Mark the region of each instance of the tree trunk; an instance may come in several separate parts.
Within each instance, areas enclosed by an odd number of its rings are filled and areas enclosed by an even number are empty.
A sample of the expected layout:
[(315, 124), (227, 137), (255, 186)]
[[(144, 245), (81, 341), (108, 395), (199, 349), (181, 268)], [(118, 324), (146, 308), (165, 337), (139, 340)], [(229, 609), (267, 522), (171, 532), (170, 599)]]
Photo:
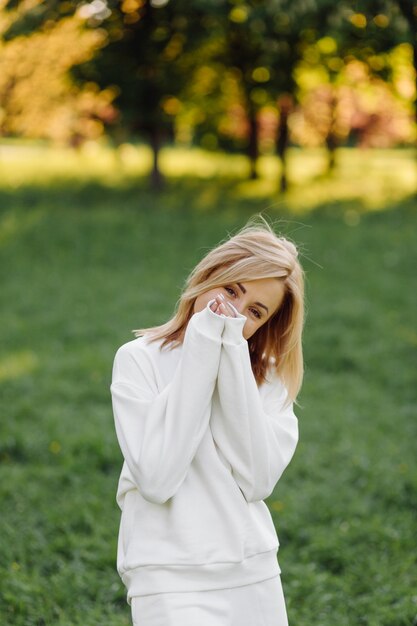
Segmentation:
[(328, 175), (334, 171), (336, 164), (336, 153), (337, 143), (335, 134), (334, 134), (331, 129), (326, 138), (326, 144), (328, 152), (327, 171)]
[(250, 106), (249, 113), (249, 133), (248, 154), (250, 162), (250, 179), (253, 180), (258, 179), (257, 164), (259, 154), (258, 147), (258, 124), (255, 110)]
[[(409, 27), (413, 52), (413, 62), (415, 73), (415, 90), (416, 88), (414, 99), (414, 115), (417, 123), (417, 47), (416, 43), (417, 33), (417, 14), (415, 10), (415, 3), (407, 0), (397, 0), (398, 7), (405, 18)], [(417, 189), (415, 193), (417, 194)]]
[[(415, 84), (414, 107), (414, 113), (416, 124), (417, 122), (417, 45), (413, 45), (413, 62), (415, 73)], [(414, 41), (417, 33), (413, 33), (414, 35)]]
[(332, 94), (330, 102), (330, 119), (329, 130), (325, 140), (328, 152), (327, 174), (331, 174), (334, 170), (336, 166), (336, 151), (338, 144), (336, 131), (337, 117), (337, 100), (336, 95)]
[(278, 156), (281, 162), (281, 172), (279, 188), (281, 192), (285, 192), (288, 188), (287, 165), (287, 152), (289, 141), (289, 131), (288, 120), (293, 104), (292, 95), (286, 94), (279, 98), (278, 104), (280, 111), (279, 123), (278, 125), (276, 147)]
[[(414, 111), (415, 121), (417, 124), (417, 45), (413, 45), (413, 61), (415, 73), (415, 84), (414, 107)], [(414, 156), (415, 160), (414, 167), (417, 168), (417, 147), (414, 142)], [(417, 197), (417, 188), (413, 194)], [(414, 42), (416, 37), (416, 33), (412, 33), (414, 34)]]
[(164, 181), (159, 165), (160, 138), (160, 134), (157, 128), (152, 128), (150, 131), (150, 144), (152, 149), (153, 155), (153, 160), (152, 169), (150, 177), (152, 189), (158, 191), (162, 189)]

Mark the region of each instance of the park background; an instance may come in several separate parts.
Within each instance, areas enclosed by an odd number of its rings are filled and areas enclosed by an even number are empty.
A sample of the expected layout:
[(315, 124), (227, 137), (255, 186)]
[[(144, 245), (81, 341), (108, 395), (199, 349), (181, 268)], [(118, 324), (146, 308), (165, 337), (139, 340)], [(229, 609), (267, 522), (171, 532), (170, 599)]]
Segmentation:
[(300, 440), (294, 459), (267, 502), (280, 538), (279, 560), (291, 626), (411, 626), (417, 624), (416, 505), (416, 268), (416, 115), (417, 3), (410, 0), (331, 1), (327, 0), (122, 0), (64, 1), (0, 0), (0, 273), (1, 277), (0, 566), (0, 624), (7, 626), (121, 626), (131, 623), (124, 589), (115, 569), (119, 514), (115, 496), (122, 459), (115, 436), (109, 390), (112, 361), (116, 348), (132, 338), (131, 329), (165, 321), (171, 314), (187, 273), (209, 249), (260, 211), (298, 245), (306, 275), (305, 380), (299, 403)]

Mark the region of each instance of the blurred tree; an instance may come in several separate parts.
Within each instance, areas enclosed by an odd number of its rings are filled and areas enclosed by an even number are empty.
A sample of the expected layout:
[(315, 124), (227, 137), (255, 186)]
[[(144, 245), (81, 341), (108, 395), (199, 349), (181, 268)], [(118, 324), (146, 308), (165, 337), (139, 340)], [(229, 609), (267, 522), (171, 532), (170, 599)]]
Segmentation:
[(346, 61), (354, 58), (359, 59), (368, 66), (370, 75), (376, 76), (388, 82), (392, 82), (392, 74), (394, 67), (387, 62), (387, 53), (404, 43), (411, 45), (414, 70), (414, 92), (412, 98), (414, 105), (415, 116), (417, 116), (417, 0), (357, 0), (353, 6), (349, 1), (337, 3), (333, 17), (334, 28), (333, 33), (342, 56)]
[(413, 0), (396, 0), (395, 2), (404, 18), (407, 24), (409, 36), (408, 38), (413, 50), (413, 60), (415, 72), (414, 108), (415, 116), (417, 123), (417, 1)]
[(282, 164), (280, 182), (280, 188), (283, 192), (287, 187), (286, 152), (290, 137), (289, 122), (298, 98), (298, 91), (296, 81), (296, 70), (304, 56), (305, 50), (309, 47), (327, 31), (334, 7), (334, 3), (330, 0), (313, 0), (307, 3), (302, 0), (295, 1), (289, 0), (275, 0), (267, 4), (267, 11), (266, 20), (268, 39), (268, 49), (271, 61), (271, 89), (274, 100), (277, 102), (280, 115), (276, 146)]
[(264, 3), (248, 1), (234, 2), (230, 0), (224, 4), (225, 18), (224, 30), (226, 42), (225, 51), (225, 64), (233, 67), (236, 76), (240, 82), (242, 101), (248, 124), (247, 151), (250, 162), (250, 176), (253, 180), (258, 176), (256, 167), (259, 154), (258, 145), (258, 113), (260, 105), (267, 101), (267, 93), (258, 88), (260, 84), (267, 83), (270, 77), (270, 72), (265, 63), (265, 42)]
[(350, 16), (351, 25), (358, 31), (362, 31), (360, 36), (356, 33), (357, 37), (362, 40), (362, 50), (366, 51), (367, 46), (376, 51), (387, 51), (402, 43), (409, 43), (412, 48), (413, 64), (415, 72), (414, 106), (415, 116), (417, 121), (417, 0), (360, 0), (355, 3), (355, 9)]
[(219, 48), (216, 61), (225, 67), (229, 79), (239, 84), (235, 90), (239, 97), (238, 108), (234, 105), (235, 114), (243, 115), (245, 119), (243, 126), (246, 131), (246, 149), (250, 162), (250, 178), (257, 178), (257, 162), (259, 151), (260, 118), (264, 109), (278, 108), (280, 120), (275, 126), (278, 133), (276, 140), (276, 151), (282, 161), (280, 188), (285, 189), (287, 185), (286, 162), (285, 156), (289, 136), (288, 121), (295, 97), (294, 69), (302, 56), (305, 36), (312, 37), (327, 17), (332, 5), (331, 0), (317, 0), (307, 3), (302, 0), (224, 0), (219, 2), (216, 17), (224, 38), (225, 44)]
[[(361, 142), (376, 143), (383, 140), (378, 131), (387, 120), (391, 120), (390, 132), (386, 133), (386, 139), (404, 141), (404, 131), (410, 132), (405, 118), (407, 104), (400, 104), (401, 94), (394, 93), (393, 66), (388, 60), (388, 53), (407, 38), (407, 27), (405, 21), (391, 0), (358, 0), (353, 8), (350, 2), (335, 3), (327, 0), (313, 0), (308, 3), (301, 0), (224, 0), (219, 6), (217, 18), (222, 23), (225, 45), (219, 48), (216, 60), (226, 68), (223, 72), (229, 83), (235, 82), (235, 100), (229, 103), (229, 107), (240, 121), (239, 128), (246, 133), (246, 149), (251, 162), (251, 177), (256, 178), (256, 163), (258, 158), (260, 121), (264, 110), (273, 106), (279, 110), (279, 121), (277, 125), (276, 151), (282, 162), (280, 187), (283, 191), (287, 187), (286, 155), (290, 134), (288, 127), (300, 90), (296, 83), (299, 68), (317, 69), (322, 81), (310, 98), (311, 123), (319, 112), (326, 113), (320, 120), (320, 130), (329, 152), (329, 168), (334, 167), (336, 146), (350, 135), (350, 123), (354, 124)], [(374, 93), (386, 93), (379, 101), (380, 112), (366, 104), (364, 93), (372, 84)], [(360, 86), (363, 95), (355, 95), (355, 87), (350, 78), (354, 73), (354, 59), (363, 64)], [(366, 6), (368, 17), (357, 8), (362, 3)], [(384, 89), (381, 80), (390, 81), (391, 88)], [(352, 111), (350, 118), (346, 111)]]
[(407, 142), (414, 134), (411, 117), (411, 99), (413, 92), (413, 73), (408, 44), (403, 44), (386, 53), (367, 52), (367, 56), (359, 53), (354, 55), (350, 46), (347, 50), (338, 48), (342, 43), (330, 36), (325, 36), (305, 49), (302, 61), (298, 64), (295, 74), (301, 108), (298, 112), (293, 125), (293, 135), (301, 145), (326, 143), (329, 153), (329, 169), (334, 168), (336, 148), (344, 141), (348, 140), (354, 143), (384, 147)]
[[(404, 132), (410, 132), (405, 117), (407, 105), (399, 102), (401, 98), (387, 87), (379, 102), (381, 113), (369, 106), (363, 93), (373, 84), (374, 94), (383, 92), (382, 80), (390, 80), (393, 90), (392, 67), (387, 59), (388, 52), (400, 41), (404, 40), (405, 21), (399, 15), (392, 25), (393, 31), (387, 32), (388, 17), (383, 14), (375, 14), (371, 23), (349, 3), (336, 3), (318, 0), (309, 3), (285, 0), (225, 0), (219, 4), (216, 16), (222, 41), (212, 52), (211, 60), (206, 58), (194, 75), (202, 80), (193, 81), (194, 98), (203, 84), (201, 108), (195, 116), (207, 124), (207, 118), (203, 110), (210, 101), (211, 121), (216, 124), (217, 137), (228, 136), (243, 142), (251, 163), (250, 176), (256, 178), (256, 165), (259, 152), (259, 137), (264, 113), (275, 110), (279, 120), (274, 126), (277, 132), (276, 151), (282, 162), (280, 189), (287, 187), (286, 152), (291, 134), (288, 125), (294, 113), (297, 100), (301, 97), (305, 106), (308, 101), (306, 121), (312, 126), (318, 123), (316, 135), (320, 135), (329, 150), (329, 168), (334, 167), (336, 147), (351, 134), (350, 123), (354, 124), (359, 141), (376, 144), (383, 139), (377, 129), (390, 118), (391, 124), (385, 139), (404, 141)], [(348, 77), (353, 75), (355, 58), (364, 64), (360, 87), (363, 95), (355, 94), (355, 86)], [(214, 132), (206, 128), (207, 145), (216, 147), (218, 142)], [(298, 84), (300, 75), (306, 76), (309, 71), (317, 80), (303, 80), (303, 85)]]
[[(313, 59), (318, 57), (318, 52), (306, 54), (304, 61), (298, 66), (296, 74), (299, 91), (300, 106), (293, 119), (292, 128), (292, 136), (300, 145), (319, 145), (329, 142), (329, 137), (333, 136), (330, 158), (334, 157), (334, 149), (342, 142), (348, 141), (360, 146), (387, 147), (407, 142), (413, 135), (412, 118), (410, 97), (414, 82), (409, 46), (403, 43), (381, 59), (380, 63), (392, 67), (392, 79), (389, 83), (371, 73), (367, 64), (357, 59), (351, 59), (344, 63), (341, 59), (342, 66), (335, 79), (331, 82), (326, 72), (326, 64), (320, 60), (316, 64)], [(324, 44), (320, 39), (316, 47), (320, 47)]]
[(121, 126), (130, 134), (143, 133), (148, 139), (153, 152), (153, 163), (151, 180), (154, 187), (159, 188), (163, 182), (159, 164), (159, 152), (162, 141), (172, 135), (172, 120), (178, 106), (178, 96), (188, 77), (181, 71), (180, 59), (189, 43), (194, 43), (191, 26), (192, 21), (187, 14), (185, 5), (180, 2), (176, 3), (159, 0), (124, 0), (120, 2), (112, 0), (106, 3), (109, 12), (100, 22), (100, 29), (105, 29), (108, 39), (101, 51), (91, 62), (78, 68), (77, 75), (81, 79), (94, 81), (103, 88), (109, 85), (117, 86), (118, 91), (117, 104), (121, 112)]
[[(298, 96), (302, 100), (304, 119), (316, 135), (321, 135), (329, 151), (328, 167), (331, 171), (335, 164), (335, 151), (340, 142), (351, 135), (354, 128), (359, 141), (363, 143), (366, 134), (368, 142), (383, 145), (382, 136), (378, 129), (382, 127), (382, 120), (391, 120), (390, 129), (385, 135), (386, 140), (404, 140), (404, 130), (412, 134), (406, 119), (408, 103), (404, 97), (404, 90), (398, 90), (399, 81), (394, 80), (394, 66), (389, 59), (389, 53), (408, 38), (407, 24), (393, 0), (359, 0), (353, 4), (347, 1), (335, 3), (313, 39), (306, 39), (303, 56), (295, 71), (298, 84)], [(373, 108), (369, 103), (373, 92), (375, 103), (378, 98), (376, 93), (386, 93)], [(356, 84), (350, 79), (356, 73), (360, 78)], [(300, 141), (300, 127), (297, 134)]]
[(37, 0), (25, 0), (24, 5), (13, 0), (8, 0), (5, 7), (19, 15), (7, 32), (8, 38), (29, 34), (62, 20), (65, 15), (78, 15), (89, 26), (89, 31), (101, 39), (100, 53), (93, 56), (86, 62), (82, 58), (72, 72), (79, 84), (97, 85), (104, 92), (117, 90), (116, 103), (121, 113), (118, 126), (114, 132), (125, 131), (129, 136), (138, 132), (143, 133), (149, 140), (154, 155), (151, 179), (155, 187), (161, 186), (162, 180), (158, 159), (161, 142), (172, 134), (172, 120), (178, 106), (178, 96), (190, 77), (183, 71), (182, 60), (184, 54), (196, 49), (206, 31), (203, 19), (207, 14), (210, 3), (199, 2), (206, 10), (200, 9), (198, 0), (194, 3), (191, 11), (184, 0), (173, 2), (166, 0), (97, 0), (81, 3), (75, 0), (63, 2), (52, 0), (41, 2)]
[[(154, 188), (159, 188), (163, 182), (159, 164), (159, 150), (163, 141), (173, 136), (174, 121), (181, 108), (181, 95), (192, 78), (192, 69), (196, 63), (194, 59), (207, 38), (210, 13), (217, 3), (195, 0), (191, 7), (183, 0), (172, 2), (165, 0), (108, 0), (105, 5), (107, 12), (100, 21), (99, 28), (106, 31), (107, 41), (98, 55), (88, 63), (78, 68), (76, 74), (79, 79), (93, 81), (103, 88), (109, 85), (116, 86), (118, 90), (117, 104), (121, 111), (120, 128), (131, 134), (141, 133), (147, 137), (153, 152), (153, 164), (151, 178)], [(97, 16), (92, 13), (92, 17), (97, 21)]]
[(87, 83), (76, 87), (69, 78), (68, 71), (74, 64), (86, 61), (102, 43), (103, 35), (100, 31), (86, 31), (83, 27), (83, 21), (77, 15), (65, 16), (55, 21), (49, 20), (32, 32), (29, 26), (28, 16), (40, 3), (33, 1), (19, 3), (16, 8), (9, 3), (8, 11), (0, 11), (0, 133), (4, 135), (16, 135), (41, 138), (50, 138), (77, 145), (86, 139), (96, 138), (102, 134), (104, 125), (117, 114), (112, 104), (114, 93), (109, 89), (100, 91), (95, 84)]
[[(78, 21), (80, 29), (77, 44), (66, 53), (55, 46), (50, 53), (66, 80), (67, 96), (56, 88), (55, 107), (86, 89), (89, 95), (82, 100), (86, 109), (94, 102), (93, 94), (104, 94), (107, 99), (103, 106), (80, 115), (91, 121), (114, 122), (109, 129), (116, 141), (137, 134), (146, 136), (153, 150), (152, 182), (156, 188), (163, 182), (159, 166), (159, 150), (161, 143), (175, 134), (188, 142), (194, 134), (206, 147), (231, 146), (244, 147), (250, 160), (250, 176), (256, 177), (260, 141), (275, 132), (275, 150), (282, 162), (280, 188), (287, 187), (286, 154), (290, 135), (289, 126), (298, 98), (302, 99), (306, 114), (304, 121), (321, 133), (329, 149), (329, 165), (334, 164), (334, 149), (351, 132), (346, 114), (340, 115), (348, 100), (355, 111), (356, 134), (368, 142), (380, 123), (372, 112), (366, 115), (352, 104), (356, 97), (352, 85), (350, 101), (344, 84), (355, 59), (362, 63), (368, 80), (392, 80), (392, 67), (386, 60), (388, 52), (401, 42), (411, 41), (415, 52), (415, 6), (410, 0), (357, 0), (354, 7), (349, 1), (314, 0), (195, 0), (190, 7), (185, 0), (24, 0), (0, 0), (7, 11), (2, 11), (5, 45), (19, 47), (21, 57), (25, 39), (35, 47), (38, 35), (64, 32), (64, 25)], [(4, 102), (12, 102), (21, 84), (33, 70), (14, 74), (5, 72), (1, 85)], [(308, 96), (304, 85), (300, 89), (299, 77), (314, 69), (324, 82), (309, 86), (315, 93)], [(96, 36), (86, 57), (81, 52), (87, 35)], [(114, 95), (120, 114), (116, 122), (109, 106)], [(386, 121), (396, 106), (393, 99), (384, 114)], [(77, 89), (67, 78), (70, 67), (78, 83)], [(37, 92), (35, 83), (27, 83), (26, 95)], [(373, 134), (364, 130), (373, 126)], [(414, 12), (411, 22), (410, 6)]]

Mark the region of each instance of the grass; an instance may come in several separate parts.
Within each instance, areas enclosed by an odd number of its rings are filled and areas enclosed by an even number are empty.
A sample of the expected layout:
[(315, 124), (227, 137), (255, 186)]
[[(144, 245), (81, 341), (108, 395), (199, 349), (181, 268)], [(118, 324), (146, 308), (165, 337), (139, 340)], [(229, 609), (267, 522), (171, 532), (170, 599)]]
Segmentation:
[(293, 152), (290, 159), (293, 182), (302, 171), (304, 180), (282, 199), (272, 195), (274, 161), (266, 159), (261, 165), (262, 179), (249, 184), (244, 179), (246, 163), (237, 157), (164, 152), (165, 166), (170, 175), (165, 191), (152, 195), (142, 177), (148, 156), (144, 150), (125, 146), (121, 157), (92, 147), (82, 154), (38, 148), (16, 149), (11, 146), (0, 148), (0, 196), (1, 356), (2, 418), (0, 424), (0, 624), (15, 626), (122, 626), (131, 623), (124, 589), (115, 569), (119, 512), (114, 498), (122, 460), (115, 436), (108, 389), (115, 348), (131, 338), (130, 329), (160, 322), (169, 316), (186, 274), (206, 250), (260, 209), (281, 222), (281, 230), (299, 243), (306, 272), (308, 313), (305, 334), (306, 376), (298, 410), (301, 438), (295, 457), (268, 502), (280, 539), (279, 559), (291, 626), (409, 626), (417, 624), (417, 571), (415, 551), (417, 496), (415, 460), (417, 386), (415, 382), (417, 335), (415, 324), (417, 250), (414, 166), (410, 152), (341, 153), (339, 169), (331, 180), (320, 176), (323, 154)]

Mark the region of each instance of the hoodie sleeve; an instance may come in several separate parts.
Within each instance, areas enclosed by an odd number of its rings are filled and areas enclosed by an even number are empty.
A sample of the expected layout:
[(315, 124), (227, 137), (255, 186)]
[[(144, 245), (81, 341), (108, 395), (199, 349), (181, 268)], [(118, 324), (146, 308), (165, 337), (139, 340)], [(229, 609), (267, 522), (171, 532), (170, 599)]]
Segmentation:
[(262, 399), (251, 368), (248, 344), (241, 334), (245, 321), (244, 315), (237, 318), (226, 317), (222, 341), (217, 388), (212, 401), (218, 404), (218, 410), (213, 411), (210, 425), (214, 441), (230, 464), (234, 478), (248, 502), (262, 500), (269, 496), (293, 456), (298, 440), (298, 421), (293, 411), (293, 403), (286, 404), (287, 392), (284, 386), (276, 374), (270, 375), (267, 389)]
[(183, 343), (181, 357), (172, 380), (162, 391), (158, 392), (153, 371), (154, 366), (146, 350), (133, 350), (130, 342), (121, 347), (117, 352), (114, 360), (111, 393), (117, 438), (126, 463), (143, 497), (154, 503), (163, 503), (173, 496), (183, 481), (202, 438), (208, 427), (210, 417), (212, 396), (218, 373), (224, 319), (211, 311), (209, 304), (204, 310), (193, 315), (188, 324)]

